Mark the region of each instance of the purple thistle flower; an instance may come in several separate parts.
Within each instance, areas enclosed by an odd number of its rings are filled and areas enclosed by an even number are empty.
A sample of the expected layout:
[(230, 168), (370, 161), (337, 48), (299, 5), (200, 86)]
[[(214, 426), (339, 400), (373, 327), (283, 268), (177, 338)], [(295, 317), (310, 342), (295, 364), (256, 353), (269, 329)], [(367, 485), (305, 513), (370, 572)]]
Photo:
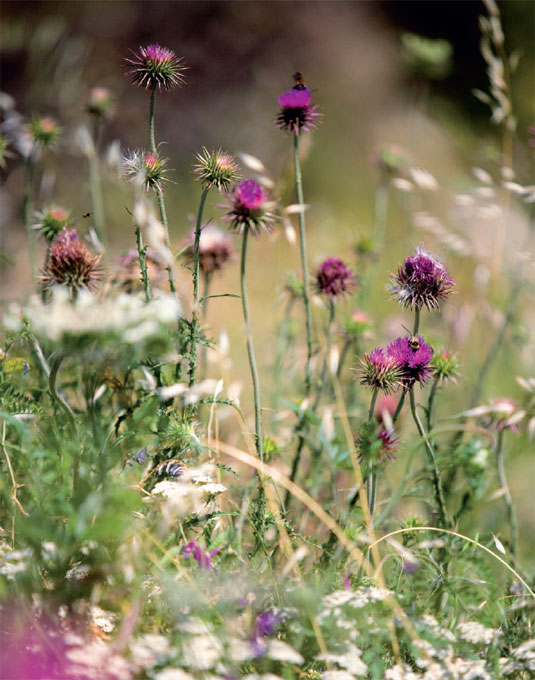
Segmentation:
[(269, 205), (268, 196), (264, 189), (254, 180), (244, 180), (237, 185), (231, 197), (232, 202), (230, 211), (222, 218), (230, 222), (230, 227), (242, 234), (245, 229), (250, 229), (252, 233), (258, 233), (261, 229), (269, 230), (274, 216), (268, 210)]
[(267, 643), (265, 638), (272, 636), (276, 631), (283, 617), (269, 608), (260, 613), (256, 618), (253, 631), (251, 638), (251, 645), (256, 657), (263, 656), (267, 650)]
[(387, 430), (383, 428), (379, 432), (377, 436), (379, 441), (382, 443), (377, 455), (380, 462), (383, 463), (392, 461), (395, 457), (395, 453), (399, 450), (399, 438), (396, 437), (393, 430)]
[(49, 249), (49, 256), (41, 277), (44, 286), (48, 288), (54, 285), (67, 285), (73, 292), (82, 289), (95, 289), (101, 278), (102, 272), (100, 265), (100, 255), (93, 256), (84, 242), (79, 240), (76, 230), (65, 227), (59, 234)]
[(392, 284), (389, 288), (394, 298), (405, 308), (420, 310), (424, 305), (428, 310), (438, 309), (440, 301), (445, 300), (450, 293), (454, 283), (443, 264), (433, 255), (428, 252), (422, 246), (417, 249), (415, 254), (407, 258), (399, 268), (397, 274), (391, 274)]
[(216, 555), (223, 548), (221, 547), (205, 553), (200, 546), (193, 540), (186, 545), (182, 547), (182, 551), (185, 557), (188, 558), (192, 555), (199, 567), (203, 567), (206, 571), (210, 571), (212, 568), (212, 557)]
[(401, 365), (395, 358), (390, 356), (381, 348), (375, 348), (371, 352), (364, 354), (364, 359), (359, 359), (361, 367), (356, 370), (357, 376), (361, 378), (360, 384), (368, 386), (382, 391), (386, 394), (397, 391), (400, 386), (403, 375)]
[(304, 84), (301, 74), (297, 73), (293, 76), (296, 83), (292, 89), (284, 93), (279, 97), (278, 102), (281, 108), (276, 118), (276, 124), (280, 129), (298, 134), (302, 131), (307, 132), (316, 127), (318, 119), (322, 116), (317, 111), (317, 106), (311, 103), (311, 92)]
[(183, 74), (185, 68), (182, 62), (182, 58), (178, 58), (173, 51), (156, 43), (144, 47), (139, 47), (138, 53), (132, 52), (134, 59), (125, 59), (132, 67), (125, 74), (132, 77), (133, 84), (150, 90), (169, 91), (185, 82)]
[[(234, 251), (232, 237), (214, 225), (207, 225), (201, 232), (199, 247), (199, 265), (204, 274), (209, 275), (222, 269), (226, 263), (231, 261), (234, 257)], [(184, 253), (189, 260), (193, 261), (195, 230), (190, 235), (186, 249)]]
[(340, 259), (333, 257), (328, 257), (320, 266), (317, 271), (315, 286), (318, 293), (329, 296), (334, 303), (338, 297), (343, 297), (353, 292), (356, 286), (356, 279), (351, 271)]
[(387, 355), (395, 360), (401, 368), (403, 384), (407, 387), (411, 387), (418, 381), (422, 386), (433, 373), (433, 368), (431, 362), (433, 355), (433, 349), (427, 345), (422, 337), (418, 335), (418, 347), (414, 348), (416, 343), (410, 343), (411, 338), (406, 336), (398, 338), (388, 345), (386, 351)]

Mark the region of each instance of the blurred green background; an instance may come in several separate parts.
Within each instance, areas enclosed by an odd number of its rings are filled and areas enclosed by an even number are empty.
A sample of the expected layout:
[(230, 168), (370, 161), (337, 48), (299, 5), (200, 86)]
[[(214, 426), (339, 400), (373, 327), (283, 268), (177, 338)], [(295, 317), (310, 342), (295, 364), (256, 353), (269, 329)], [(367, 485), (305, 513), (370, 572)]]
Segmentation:
[[(172, 169), (166, 197), (173, 245), (177, 251), (191, 228), (201, 192), (191, 173), (194, 155), (203, 145), (252, 154), (264, 161), (283, 205), (294, 201), (289, 137), (274, 128), (278, 96), (292, 85), (291, 74), (301, 70), (324, 117), (320, 126), (303, 144), (303, 167), (311, 268), (328, 255), (340, 256), (351, 264), (365, 285), (360, 300), (346, 302), (346, 312), (360, 306), (375, 319), (375, 344), (381, 344), (403, 331), (400, 324), (410, 325), (410, 315), (401, 313), (385, 291), (390, 271), (422, 241), (445, 261), (458, 287), (441, 315), (425, 315), (422, 331), (437, 343), (460, 353), (463, 376), (459, 385), (446, 389), (440, 408), (442, 415), (462, 411), (472, 381), (500, 323), (511, 285), (511, 275), (523, 261), (529, 217), (527, 207), (513, 199), (503, 254), (496, 268), (494, 246), (499, 224), (458, 213), (457, 195), (471, 195), (481, 187), (470, 169), (484, 168), (499, 183), (500, 131), (489, 122), (489, 109), (471, 94), (473, 88), (488, 91), (486, 66), (480, 54), (478, 16), (487, 12), (481, 2), (197, 2), (2, 2), (2, 91), (13, 97), (15, 109), (27, 117), (38, 114), (55, 116), (65, 132), (57, 150), (44, 156), (35, 207), (54, 201), (68, 207), (74, 217), (90, 210), (86, 162), (75, 142), (76, 126), (88, 122), (84, 108), (89, 89), (100, 85), (110, 88), (116, 100), (114, 116), (103, 128), (102, 151), (117, 139), (122, 150), (147, 146), (148, 93), (129, 85), (123, 59), (140, 45), (157, 42), (174, 50), (188, 65), (186, 86), (157, 98), (156, 136)], [(284, 277), (289, 270), (299, 270), (298, 251), (278, 227), (272, 235), (259, 237), (251, 246), (250, 298), (254, 301), (253, 322), (267, 401), (276, 327), (281, 318)], [(516, 180), (523, 185), (533, 182), (533, 149), (529, 144), (534, 102), (534, 3), (520, 0), (501, 4), (507, 52), (520, 51), (520, 63), (513, 77), (513, 104), (518, 121), (515, 143)], [(375, 155), (390, 144), (401, 145), (413, 166), (428, 169), (438, 181), (438, 189), (409, 194), (391, 189), (386, 244), (379, 260), (365, 269), (353, 250), (358, 239), (372, 234), (374, 196), (379, 176)], [(1, 248), (8, 260), (2, 260), (1, 300), (24, 298), (31, 290), (24, 226), (21, 217), (23, 166), (14, 151), (2, 173)], [(521, 396), (514, 377), (533, 375), (533, 318), (532, 287), (521, 294), (510, 331), (485, 385), (485, 396)], [(507, 458), (524, 536), (535, 545), (533, 504), (530, 498), (535, 466), (526, 438), (507, 435)], [(127, 210), (133, 202), (131, 189), (109, 168), (103, 170), (106, 220), (113, 256), (134, 245), (133, 228)], [(225, 297), (211, 303), (209, 321), (215, 337), (224, 326), (230, 336), (233, 376), (244, 382), (244, 403), (249, 389), (239, 300)], [(451, 67), (433, 79), (409, 66), (401, 37), (408, 32), (448, 40), (452, 47)], [(417, 227), (413, 215), (422, 211), (438, 218), (446, 233), (462, 239), (464, 247), (451, 248), (452, 240)], [(239, 292), (236, 265), (218, 279), (214, 292)], [(491, 527), (502, 507), (496, 502), (478, 510), (480, 526)], [(181, 289), (186, 307), (190, 298), (190, 272), (180, 268)], [(205, 217), (219, 218), (221, 198), (213, 195)]]

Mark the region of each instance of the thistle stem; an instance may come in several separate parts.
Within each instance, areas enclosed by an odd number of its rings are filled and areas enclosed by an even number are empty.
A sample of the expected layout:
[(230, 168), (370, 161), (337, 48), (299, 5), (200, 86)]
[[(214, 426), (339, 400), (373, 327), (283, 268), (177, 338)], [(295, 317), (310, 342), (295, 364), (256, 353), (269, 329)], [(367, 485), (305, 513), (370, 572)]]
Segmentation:
[(145, 301), (149, 302), (151, 298), (150, 293), (150, 289), (147, 266), (146, 261), (146, 246), (143, 246), (140, 226), (136, 224), (136, 240), (141, 272), (142, 281), (144, 289), (145, 297)]
[(440, 476), (433, 447), (427, 437), (426, 433), (418, 415), (416, 408), (414, 393), (413, 389), (410, 389), (410, 400), (411, 412), (418, 431), (424, 441), (425, 445), (431, 465), (433, 477), (433, 483), (436, 501), (439, 513), (439, 519), (441, 526), (447, 527), (447, 517)]
[(297, 202), (302, 208), (298, 213), (301, 263), (303, 283), (303, 297), (305, 309), (307, 344), (307, 356), (305, 372), (305, 395), (309, 394), (311, 386), (311, 369), (312, 347), (312, 327), (310, 306), (306, 239), (303, 190), (301, 169), (299, 155), (299, 132), (294, 130), (293, 143), (295, 178), (295, 186)]
[(195, 382), (195, 376), (197, 365), (197, 336), (199, 308), (199, 260), (200, 242), (202, 227), (202, 220), (204, 207), (209, 190), (209, 188), (205, 188), (202, 192), (197, 217), (194, 241), (193, 264), (193, 300), (191, 330), (189, 365), (189, 387), (193, 386)]
[(63, 409), (72, 428), (74, 436), (76, 440), (73, 467), (73, 476), (72, 480), (73, 486), (73, 495), (76, 495), (78, 489), (79, 481), (80, 453), (78, 442), (76, 424), (74, 413), (65, 399), (57, 392), (56, 385), (57, 375), (62, 362), (65, 358), (63, 354), (53, 358), (50, 369), (48, 385), (50, 394), (53, 400)]
[(420, 313), (420, 309), (416, 307), (415, 311), (415, 315), (413, 331), (413, 335), (417, 335), (418, 331), (419, 331)]
[(402, 392), (401, 396), (399, 400), (395, 411), (392, 418), (392, 422), (395, 423), (401, 412), (405, 399), (407, 391), (407, 388), (404, 388)]
[(89, 154), (88, 160), (89, 168), (89, 185), (94, 229), (99, 240), (106, 248), (107, 245), (104, 227), (103, 204), (101, 186), (98, 147), (99, 133), (99, 121), (96, 117), (93, 127), (93, 152)]
[(25, 178), (23, 204), (23, 215), (24, 223), (27, 229), (28, 245), (30, 262), (32, 278), (37, 274), (37, 258), (35, 234), (31, 226), (33, 206), (33, 193), (35, 162), (32, 154), (26, 159), (25, 166)]
[(249, 311), (246, 278), (246, 260), (249, 229), (246, 228), (243, 235), (240, 272), (242, 304), (244, 316), (247, 349), (253, 385), (254, 406), (255, 414), (255, 440), (256, 447), (260, 460), (263, 460), (262, 420), (259, 381), (253, 343)]
[(427, 427), (428, 431), (432, 431), (433, 421), (433, 414), (434, 402), (439, 382), (439, 377), (435, 377), (432, 385), (430, 390), (427, 408), (426, 412), (427, 420)]
[[(377, 491), (377, 473), (372, 463), (369, 470), (367, 481), (367, 493), (370, 515), (373, 523)], [(374, 416), (375, 407), (378, 395), (378, 389), (374, 389), (372, 395), (368, 413), (367, 424), (371, 423)]]
[[(170, 254), (172, 254), (169, 234), (168, 223), (163, 194), (162, 187), (158, 184), (156, 191), (160, 216), (164, 231), (164, 236), (165, 244)], [(155, 140), (155, 128), (154, 119), (155, 101), (156, 91), (152, 87), (150, 95), (149, 118), (149, 141), (150, 151), (156, 155), (157, 151)], [(176, 289), (171, 263), (167, 268), (168, 274), (169, 286), (172, 293), (176, 294)]]
[(368, 413), (367, 424), (371, 423), (374, 415), (375, 407), (378, 395), (378, 390), (377, 388), (373, 390), (373, 391), (369, 409)]
[(516, 562), (518, 547), (518, 528), (515, 510), (509, 486), (507, 480), (504, 461), (503, 444), (503, 437), (504, 431), (502, 428), (498, 433), (496, 448), (496, 460), (498, 477), (500, 485), (503, 490), (503, 496), (506, 507), (511, 536), (511, 551), (514, 563)]

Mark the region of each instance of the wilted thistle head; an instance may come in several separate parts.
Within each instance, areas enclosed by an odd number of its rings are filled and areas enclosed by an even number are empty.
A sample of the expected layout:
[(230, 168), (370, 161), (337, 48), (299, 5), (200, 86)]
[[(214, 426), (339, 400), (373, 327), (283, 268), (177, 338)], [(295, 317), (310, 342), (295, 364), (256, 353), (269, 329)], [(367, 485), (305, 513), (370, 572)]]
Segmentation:
[(269, 210), (269, 203), (268, 196), (264, 189), (254, 180), (248, 179), (240, 182), (235, 188), (231, 197), (232, 202), (230, 211), (222, 218), (231, 223), (229, 227), (241, 233), (248, 228), (253, 234), (258, 233), (263, 229), (270, 230), (273, 219), (273, 215)]
[(57, 141), (61, 133), (61, 130), (54, 119), (50, 117), (46, 117), (36, 116), (31, 119), (29, 126), (29, 130), (31, 138), (35, 147), (46, 148), (52, 148)]
[(163, 190), (163, 181), (166, 181), (166, 169), (167, 159), (162, 158), (157, 154), (151, 152), (140, 150), (129, 151), (123, 159), (123, 176), (130, 181), (144, 187), (146, 191), (152, 190)]
[(459, 363), (458, 359), (445, 350), (440, 350), (434, 354), (431, 363), (433, 371), (433, 376), (439, 383), (451, 380), (457, 382)]
[(397, 274), (391, 274), (392, 283), (389, 288), (394, 298), (405, 308), (420, 310), (424, 305), (428, 310), (438, 309), (440, 300), (445, 300), (450, 293), (454, 283), (443, 264), (433, 255), (429, 253), (422, 246), (417, 249), (415, 254), (407, 258), (399, 268)]
[(302, 131), (307, 132), (316, 127), (320, 115), (317, 111), (317, 106), (311, 103), (311, 92), (305, 85), (300, 72), (293, 75), (296, 84), (292, 89), (284, 93), (279, 97), (278, 101), (281, 108), (276, 118), (276, 124), (280, 129), (298, 134)]
[(368, 386), (382, 391), (386, 394), (397, 391), (400, 386), (403, 375), (400, 364), (395, 358), (388, 356), (382, 348), (375, 348), (370, 353), (365, 353), (363, 359), (359, 359), (361, 366), (356, 371), (357, 375), (360, 379), (360, 384)]
[(134, 58), (125, 61), (132, 66), (125, 74), (131, 76), (133, 84), (150, 90), (169, 91), (186, 82), (183, 74), (186, 69), (182, 62), (182, 58), (178, 58), (173, 51), (155, 43), (145, 47), (139, 47), (138, 53), (132, 52)]
[(35, 213), (32, 228), (41, 234), (44, 239), (49, 243), (54, 241), (63, 228), (67, 227), (69, 222), (69, 212), (62, 207), (53, 205)]
[[(226, 263), (231, 261), (234, 256), (234, 251), (232, 239), (229, 235), (214, 225), (209, 225), (204, 227), (201, 233), (199, 245), (199, 266), (205, 275), (210, 275), (214, 272), (222, 269)], [(193, 261), (195, 232), (193, 231), (190, 236), (185, 254), (189, 260)]]
[(205, 189), (215, 186), (220, 192), (229, 193), (239, 178), (239, 171), (236, 163), (233, 157), (220, 149), (210, 151), (203, 146), (202, 152), (196, 155), (197, 163), (194, 168), (194, 172), (203, 185)]
[[(398, 338), (388, 345), (386, 352), (389, 357), (395, 360), (401, 369), (402, 377), (402, 382), (405, 386), (410, 388), (417, 382), (423, 385), (433, 373), (431, 362), (433, 355), (433, 349), (427, 345), (422, 337), (417, 336), (417, 343), (413, 342), (411, 347), (411, 340), (415, 339), (406, 336)], [(419, 346), (414, 348), (416, 344)]]
[(65, 227), (51, 245), (49, 249), (48, 259), (42, 274), (43, 285), (48, 288), (58, 284), (70, 288), (71, 292), (76, 292), (81, 289), (87, 289), (92, 290), (96, 288), (102, 276), (102, 271), (100, 265), (100, 255), (93, 256), (84, 242), (79, 240), (75, 229), (70, 230)]
[(340, 259), (333, 257), (329, 257), (320, 265), (316, 273), (315, 287), (318, 294), (329, 296), (333, 302), (338, 298), (342, 298), (353, 292), (356, 286), (356, 280), (352, 272)]
[(110, 114), (113, 106), (113, 97), (111, 93), (107, 88), (101, 87), (97, 87), (92, 89), (91, 90), (87, 101), (86, 108), (87, 112), (97, 118), (105, 118)]

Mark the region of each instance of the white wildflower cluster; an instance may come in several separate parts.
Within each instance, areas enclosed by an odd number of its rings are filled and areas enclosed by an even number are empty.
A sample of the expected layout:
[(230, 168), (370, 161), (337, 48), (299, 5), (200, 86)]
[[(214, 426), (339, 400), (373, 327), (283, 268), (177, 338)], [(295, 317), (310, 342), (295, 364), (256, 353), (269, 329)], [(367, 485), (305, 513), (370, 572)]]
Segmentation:
[(14, 580), (18, 574), (25, 572), (28, 567), (29, 561), (32, 556), (32, 550), (28, 548), (23, 550), (11, 550), (7, 544), (3, 543), (0, 546), (0, 575), (4, 576), (9, 580)]
[(164, 662), (171, 653), (171, 647), (167, 638), (157, 634), (147, 634), (131, 641), (129, 645), (130, 652), (133, 665), (138, 669), (149, 669)]
[(477, 622), (465, 622), (457, 625), (457, 631), (460, 638), (468, 642), (479, 645), (489, 645), (496, 639), (500, 632), (494, 629), (488, 628)]
[(190, 469), (184, 468), (178, 480), (165, 480), (157, 483), (152, 490), (153, 497), (162, 497), (165, 501), (162, 508), (165, 518), (172, 522), (175, 516), (185, 516), (191, 513), (200, 513), (206, 510), (206, 504), (228, 489), (214, 479), (216, 470), (215, 466), (210, 463), (206, 463), (199, 467)]
[[(367, 672), (367, 665), (361, 660), (362, 651), (353, 644), (349, 644), (343, 653), (329, 653), (321, 654), (315, 658), (329, 665), (336, 664), (343, 670), (342, 672), (350, 677), (355, 676), (366, 676)], [(322, 674), (322, 679), (327, 680), (331, 677), (331, 680), (336, 680), (335, 676), (328, 676), (332, 673), (339, 673), (340, 671), (327, 671)]]
[(132, 676), (130, 665), (127, 660), (115, 651), (112, 645), (101, 640), (97, 639), (90, 640), (79, 635), (69, 632), (63, 639), (68, 646), (65, 655), (69, 662), (67, 677), (73, 677), (90, 680), (98, 677), (113, 680), (130, 680)]
[(510, 658), (500, 658), (500, 671), (503, 676), (507, 676), (521, 672), (535, 672), (535, 637), (524, 642), (518, 647), (514, 649)]
[(40, 339), (54, 343), (60, 343), (78, 350), (99, 341), (132, 346), (136, 348), (145, 348), (153, 342), (165, 338), (169, 328), (175, 324), (180, 314), (180, 308), (175, 296), (163, 293), (146, 304), (142, 298), (135, 295), (122, 294), (116, 297), (103, 299), (88, 291), (81, 291), (74, 302), (70, 301), (68, 291), (59, 287), (52, 291), (51, 299), (47, 304), (38, 296), (33, 296), (25, 306), (12, 303), (3, 318), (4, 326), (9, 330), (16, 331), (22, 329), (25, 319), (29, 322), (31, 331)]
[(435, 635), (439, 638), (446, 640), (450, 642), (455, 642), (456, 638), (453, 632), (441, 626), (437, 620), (433, 616), (428, 614), (424, 614), (420, 619), (419, 623), (423, 626), (431, 631)]

